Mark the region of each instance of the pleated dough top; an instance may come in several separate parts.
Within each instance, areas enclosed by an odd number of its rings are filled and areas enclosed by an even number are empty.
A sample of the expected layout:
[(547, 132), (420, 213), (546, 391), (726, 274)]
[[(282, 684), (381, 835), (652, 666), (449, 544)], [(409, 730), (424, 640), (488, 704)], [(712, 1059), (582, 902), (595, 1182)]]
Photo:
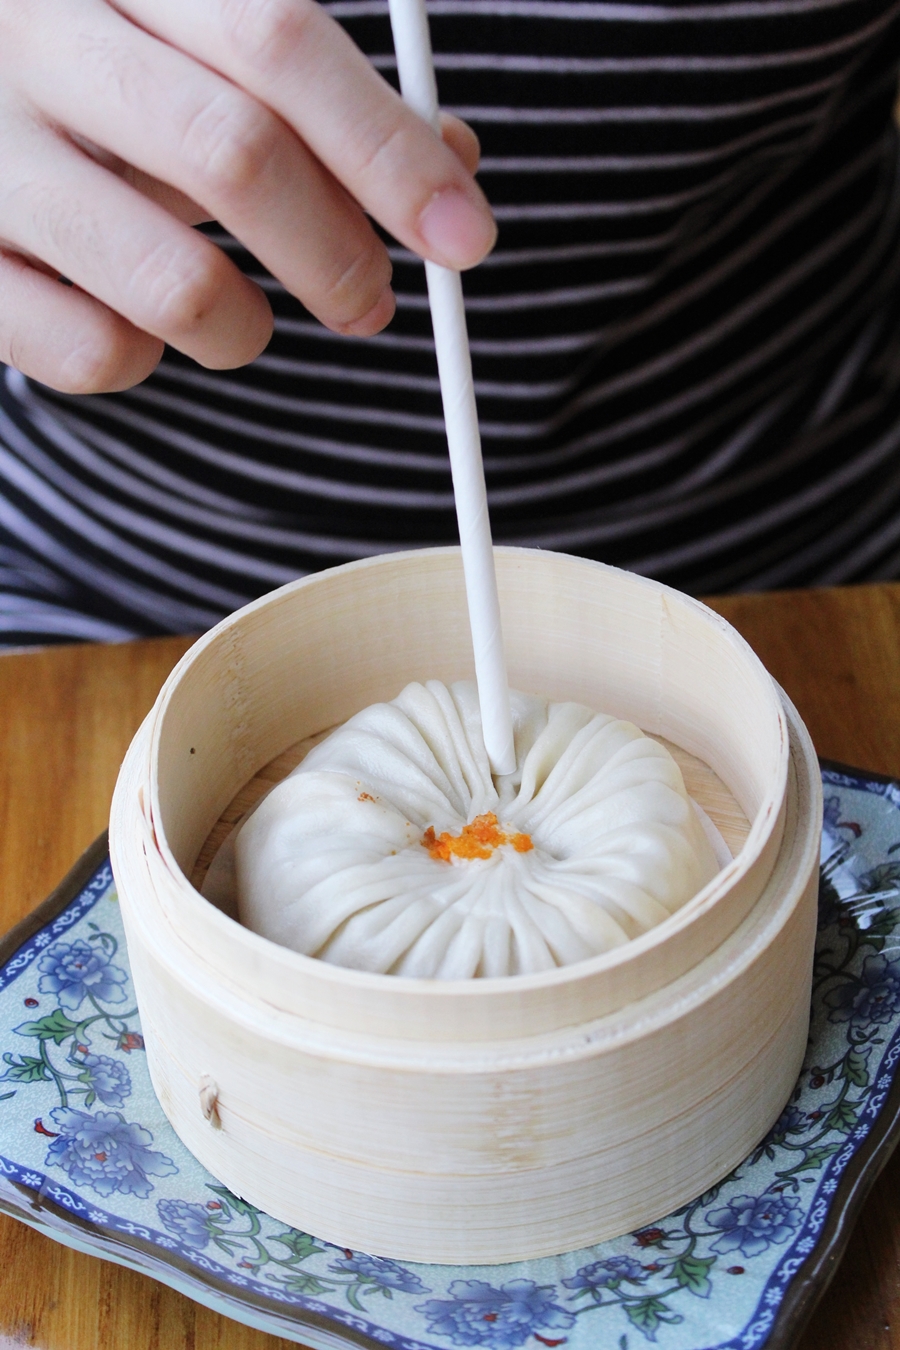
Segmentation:
[(493, 779), (484, 746), (475, 684), (410, 683), (394, 701), (366, 707), (312, 750), (298, 768), (265, 798), (236, 836), (239, 917), (246, 926), (289, 948), (346, 967), (399, 976), (453, 979), (524, 974), (578, 962), (625, 943), (664, 920), (696, 894), (719, 871), (715, 857), (670, 752), (630, 723), (571, 704), (511, 691), (517, 762), (515, 774)]

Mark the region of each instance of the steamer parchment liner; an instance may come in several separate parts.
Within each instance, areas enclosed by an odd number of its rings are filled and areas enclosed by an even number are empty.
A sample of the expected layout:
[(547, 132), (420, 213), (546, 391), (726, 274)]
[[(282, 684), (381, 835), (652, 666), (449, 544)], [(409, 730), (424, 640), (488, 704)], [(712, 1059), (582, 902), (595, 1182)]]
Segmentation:
[[(657, 1217), (732, 1167), (777, 1115), (792, 1085), (805, 1043), (809, 963), (812, 945), (818, 774), (806, 732), (792, 716), (793, 773), (787, 782), (787, 717), (774, 684), (739, 637), (702, 606), (646, 581), (577, 560), (504, 549), (498, 558), (513, 683), (618, 712), (710, 761), (753, 821), (746, 847), (710, 888), (617, 961), (604, 957), (546, 975), (438, 984), (340, 970), (276, 947), (215, 911), (189, 887), (173, 856), (172, 839), (186, 870), (217, 814), (239, 785), (288, 744), (417, 677), (467, 675), (465, 642), (452, 616), (462, 588), (455, 550), (358, 563), (289, 587), (220, 625), (178, 666), (125, 762), (113, 813), (113, 852), (155, 1086), (177, 1132), (214, 1173), (269, 1212), (343, 1244), (410, 1259), (497, 1262), (591, 1241)], [(205, 1073), (218, 1083), (222, 1130), (213, 1130), (198, 1110), (197, 1084)], [(300, 690), (277, 673), (303, 662), (303, 641), (315, 647)], [(532, 624), (555, 613), (553, 644), (535, 645)], [(609, 647), (631, 642), (618, 682)], [(346, 690), (337, 678), (353, 650), (360, 654)], [(451, 617), (428, 627), (437, 593)], [(277, 1186), (265, 1174), (274, 1148), (281, 1158)], [(418, 638), (397, 653), (403, 626), (412, 622)], [(220, 772), (213, 793), (198, 762)], [(359, 620), (336, 625), (335, 618), (348, 604)], [(673, 694), (663, 709), (658, 696), (663, 678)], [(286, 715), (301, 699), (305, 721)], [(691, 1157), (684, 1175), (671, 1158)]]

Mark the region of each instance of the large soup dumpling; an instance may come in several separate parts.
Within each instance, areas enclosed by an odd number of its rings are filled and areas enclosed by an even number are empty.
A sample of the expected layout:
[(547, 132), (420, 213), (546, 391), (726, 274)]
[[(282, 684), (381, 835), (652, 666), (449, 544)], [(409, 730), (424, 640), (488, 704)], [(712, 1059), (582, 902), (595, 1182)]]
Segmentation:
[(241, 828), (235, 845), (241, 922), (279, 944), (339, 965), (400, 976), (450, 978), (491, 977), (538, 971), (577, 962), (619, 946), (664, 920), (712, 879), (719, 868), (671, 754), (632, 724), (577, 705), (511, 692), (517, 762), (515, 774), (493, 780), (483, 743), (475, 684), (410, 683), (394, 701), (366, 707), (313, 749), (292, 775), (276, 787)]

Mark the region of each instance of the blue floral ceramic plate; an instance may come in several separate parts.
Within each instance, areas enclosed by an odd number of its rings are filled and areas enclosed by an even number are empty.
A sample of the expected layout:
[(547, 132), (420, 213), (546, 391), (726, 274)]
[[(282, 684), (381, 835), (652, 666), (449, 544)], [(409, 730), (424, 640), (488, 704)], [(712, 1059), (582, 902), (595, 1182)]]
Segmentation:
[(403, 1264), (332, 1246), (269, 1218), (218, 1184), (183, 1147), (160, 1111), (147, 1072), (116, 897), (103, 840), (98, 841), (49, 900), (0, 944), (0, 1208), (62, 1242), (142, 1271), (228, 1316), (315, 1348), (386, 1345), (397, 1350), (447, 1350), (458, 1346), (503, 1350), (551, 1348), (636, 1350), (650, 1342), (665, 1350), (782, 1350), (796, 1338), (834, 1269), (862, 1201), (900, 1133), (900, 783), (830, 765), (824, 766), (825, 808), (820, 919), (809, 1053), (791, 1101), (767, 1138), (728, 1178), (686, 1207), (622, 1238), (555, 1258), (504, 1266), (458, 1268)]

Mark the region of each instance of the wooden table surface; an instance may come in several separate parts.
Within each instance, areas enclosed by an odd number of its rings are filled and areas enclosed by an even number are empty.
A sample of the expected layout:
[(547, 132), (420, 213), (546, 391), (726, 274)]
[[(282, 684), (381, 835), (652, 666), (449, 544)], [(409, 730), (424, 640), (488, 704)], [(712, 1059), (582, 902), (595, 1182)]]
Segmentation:
[[(105, 647), (74, 646), (0, 656), (0, 787), (0, 931), (4, 931), (42, 900), (104, 826), (117, 769), (128, 743), (172, 665), (190, 642), (172, 638)], [(797, 705), (822, 756), (900, 777), (900, 584), (836, 590), (730, 597), (712, 603), (742, 632)], [(46, 1350), (285, 1350), (290, 1342), (243, 1327), (138, 1274), (65, 1248), (0, 1214), (0, 1350), (26, 1345)], [(842, 1265), (797, 1350), (900, 1350), (900, 1152), (886, 1167), (865, 1207)]]

